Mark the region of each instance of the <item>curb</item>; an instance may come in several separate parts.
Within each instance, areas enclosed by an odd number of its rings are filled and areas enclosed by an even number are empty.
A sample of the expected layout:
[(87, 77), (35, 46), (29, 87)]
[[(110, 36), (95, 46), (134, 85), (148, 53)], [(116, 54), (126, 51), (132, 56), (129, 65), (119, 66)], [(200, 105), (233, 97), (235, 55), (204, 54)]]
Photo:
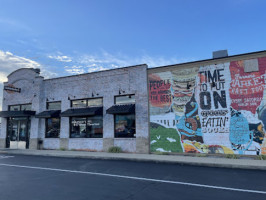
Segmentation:
[[(257, 165), (230, 163), (221, 163), (222, 160), (218, 160), (223, 158), (213, 159), (213, 160), (204, 158), (200, 158), (201, 161), (195, 159), (195, 161), (187, 160), (179, 160), (177, 159), (181, 157), (176, 157), (176, 159), (167, 159), (167, 155), (160, 155), (157, 159), (152, 157), (148, 158), (141, 158), (121, 156), (114, 156), (110, 155), (110, 156), (88, 155), (72, 155), (53, 153), (43, 153), (19, 152), (15, 152), (1, 151), (0, 149), (0, 154), (17, 155), (36, 156), (51, 157), (72, 158), (90, 159), (109, 160), (121, 160), (125, 161), (144, 162), (162, 163), (175, 164), (184, 165), (209, 167), (224, 168), (254, 170), (266, 170), (266, 161), (264, 161), (263, 165)], [(233, 158), (231, 161), (234, 162)], [(192, 158), (191, 156), (190, 159)], [(216, 161), (221, 161), (219, 162)]]

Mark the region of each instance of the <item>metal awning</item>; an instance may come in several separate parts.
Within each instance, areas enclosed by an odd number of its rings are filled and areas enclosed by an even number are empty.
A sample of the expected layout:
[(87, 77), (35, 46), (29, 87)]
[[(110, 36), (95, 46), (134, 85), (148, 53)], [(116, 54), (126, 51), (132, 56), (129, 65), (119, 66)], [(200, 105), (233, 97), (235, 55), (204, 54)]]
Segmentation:
[(107, 110), (106, 112), (109, 114), (128, 114), (135, 113), (135, 104), (122, 104), (120, 105), (114, 105), (108, 109)]
[(37, 118), (53, 118), (60, 117), (61, 110), (47, 110), (49, 111), (44, 111), (39, 113), (36, 115), (34, 116)]
[(65, 117), (80, 116), (90, 116), (99, 115), (103, 115), (103, 107), (89, 107), (87, 108), (75, 108), (69, 109), (61, 113), (61, 117)]
[(36, 112), (34, 111), (0, 111), (0, 117), (5, 117), (3, 118), (12, 117), (27, 117), (35, 115)]

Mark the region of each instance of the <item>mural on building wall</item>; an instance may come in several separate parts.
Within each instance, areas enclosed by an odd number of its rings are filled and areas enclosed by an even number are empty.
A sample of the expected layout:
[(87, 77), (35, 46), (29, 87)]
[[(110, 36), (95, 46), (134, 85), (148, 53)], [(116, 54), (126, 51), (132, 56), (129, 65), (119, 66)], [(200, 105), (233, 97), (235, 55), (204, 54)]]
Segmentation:
[[(266, 142), (265, 138), (266, 116), (266, 94), (265, 87), (266, 57), (262, 58), (205, 66), (196, 67), (150, 74), (149, 79), (150, 122), (151, 147), (151, 151), (172, 152), (205, 153), (242, 154), (249, 155), (266, 154)], [(245, 73), (245, 69), (250, 67), (255, 70)]]

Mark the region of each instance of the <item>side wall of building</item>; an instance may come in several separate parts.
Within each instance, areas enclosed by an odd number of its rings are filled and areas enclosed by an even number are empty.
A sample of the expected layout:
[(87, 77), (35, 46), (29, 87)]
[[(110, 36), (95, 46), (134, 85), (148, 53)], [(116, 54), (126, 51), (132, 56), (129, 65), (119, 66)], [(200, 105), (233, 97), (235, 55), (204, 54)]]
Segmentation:
[(262, 56), (261, 55), (256, 57), (227, 59), (223, 61), (215, 60), (208, 62), (174, 66), (166, 68), (161, 68), (157, 70), (150, 70), (148, 83), (149, 89), (150, 131), (150, 147), (152, 152), (160, 151), (165, 152), (192, 153), (203, 153), (242, 154), (249, 155), (266, 154), (266, 140), (265, 136), (266, 120), (266, 91), (265, 87), (266, 69), (266, 55)]

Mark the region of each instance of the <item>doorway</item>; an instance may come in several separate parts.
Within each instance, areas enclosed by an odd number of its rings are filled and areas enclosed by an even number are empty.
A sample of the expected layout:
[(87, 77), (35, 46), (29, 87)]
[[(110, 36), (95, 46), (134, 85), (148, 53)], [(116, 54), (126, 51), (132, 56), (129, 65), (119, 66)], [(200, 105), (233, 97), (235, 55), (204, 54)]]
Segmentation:
[(28, 148), (29, 144), (29, 140), (30, 120), (29, 118), (17, 117), (15, 118), (9, 118), (8, 121), (7, 141), (7, 148), (14, 149), (24, 149)]

